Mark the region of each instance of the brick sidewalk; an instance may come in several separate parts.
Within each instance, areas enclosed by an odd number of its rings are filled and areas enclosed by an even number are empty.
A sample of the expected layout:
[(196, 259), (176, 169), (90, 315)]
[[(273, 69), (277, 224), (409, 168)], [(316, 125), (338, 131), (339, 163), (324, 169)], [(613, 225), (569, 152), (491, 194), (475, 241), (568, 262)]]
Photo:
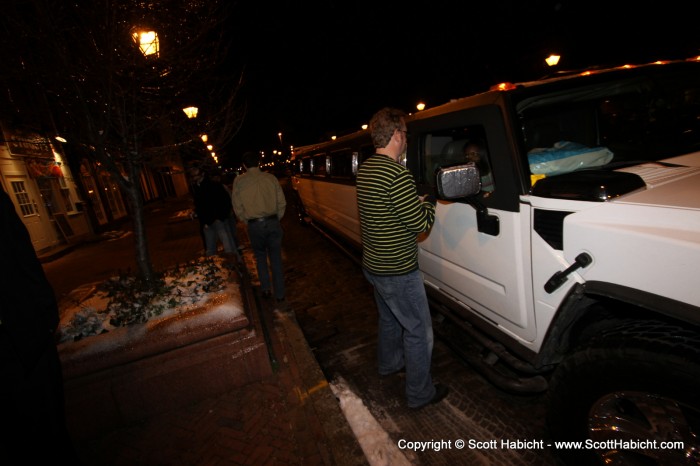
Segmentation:
[(78, 446), (86, 465), (119, 466), (160, 465), (164, 466), (211, 465), (367, 465), (367, 461), (341, 411), (292, 314), (274, 311), (263, 304), (260, 310), (269, 326), (270, 357), (274, 368), (272, 375), (233, 390), (116, 430)]
[[(205, 398), (96, 435), (75, 436), (76, 447), (86, 466), (149, 465), (196, 466), (211, 465), (368, 465), (367, 461), (296, 321), (293, 311), (281, 312), (274, 310), (269, 302), (258, 297), (257, 287), (254, 280), (245, 292), (252, 296), (250, 314), (254, 331), (263, 335), (269, 358), (268, 375), (215, 396)], [(161, 212), (156, 223), (149, 226), (149, 233), (159, 242), (152, 247), (154, 263), (171, 259), (175, 242), (180, 256), (188, 252), (195, 258), (202, 253), (202, 243), (197, 231), (189, 226), (177, 229), (167, 222), (168, 212)], [(91, 261), (80, 262), (81, 271), (71, 267), (71, 256), (106, 257), (108, 252), (116, 255), (115, 247), (131, 248), (132, 242), (121, 240), (77, 247), (53, 262), (53, 274), (86, 274)], [(252, 253), (247, 248), (244, 254), (246, 264), (252, 264)], [(162, 208), (180, 209), (183, 202), (175, 202)], [(129, 248), (121, 254), (132, 254)], [(245, 243), (246, 235), (239, 235)]]

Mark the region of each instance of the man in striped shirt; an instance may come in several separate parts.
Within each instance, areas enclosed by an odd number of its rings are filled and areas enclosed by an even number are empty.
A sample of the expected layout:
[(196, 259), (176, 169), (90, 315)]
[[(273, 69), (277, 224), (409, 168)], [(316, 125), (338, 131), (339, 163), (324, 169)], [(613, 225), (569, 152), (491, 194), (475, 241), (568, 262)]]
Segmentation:
[(360, 166), (357, 177), (357, 196), (362, 234), (363, 272), (373, 287), (379, 315), (378, 356), (378, 369), (381, 376), (406, 371), (406, 394), (408, 407), (417, 409), (444, 399), (449, 391), (445, 385), (432, 383), (431, 368), (433, 333), (430, 311), (417, 258), (417, 235), (430, 229), (435, 219), (435, 198), (423, 200), (417, 194), (415, 182), (411, 174), (399, 161), (400, 156), (405, 153), (407, 146), (405, 114), (398, 109), (384, 108), (375, 114), (370, 121), (370, 129), (376, 153)]

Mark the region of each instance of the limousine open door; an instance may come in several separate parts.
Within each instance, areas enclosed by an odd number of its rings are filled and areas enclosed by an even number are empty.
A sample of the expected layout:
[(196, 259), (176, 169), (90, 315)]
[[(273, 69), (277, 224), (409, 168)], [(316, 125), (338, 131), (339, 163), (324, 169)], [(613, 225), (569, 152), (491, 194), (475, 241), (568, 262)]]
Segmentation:
[[(419, 263), (430, 299), (437, 309), (460, 321), (467, 321), (476, 327), (485, 328), (496, 325), (526, 347), (533, 344), (537, 336), (534, 318), (534, 306), (532, 297), (530, 255), (523, 240), (523, 228), (527, 228), (529, 211), (521, 209), (514, 187), (518, 181), (507, 162), (512, 155), (500, 112), (487, 111), (472, 110), (447, 121), (433, 122), (420, 122), (411, 128), (413, 139), (409, 141), (409, 155), (413, 157), (413, 167), (423, 185), (418, 192), (429, 192), (432, 186), (438, 199), (435, 222), (428, 233), (419, 237)], [(464, 128), (473, 132), (474, 128), (484, 128), (477, 134), (484, 137), (491, 160), (495, 184), (489, 193), (482, 186), (484, 175), (479, 167), (472, 162), (449, 162), (450, 157), (435, 155), (447, 153), (445, 147), (458, 146), (457, 154), (463, 153), (461, 141)], [(432, 166), (432, 180), (428, 179)]]

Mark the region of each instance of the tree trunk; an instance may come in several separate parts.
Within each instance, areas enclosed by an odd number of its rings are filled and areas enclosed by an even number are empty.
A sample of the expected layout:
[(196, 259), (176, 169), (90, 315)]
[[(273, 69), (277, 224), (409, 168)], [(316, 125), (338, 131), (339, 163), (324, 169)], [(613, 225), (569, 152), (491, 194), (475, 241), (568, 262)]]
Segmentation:
[(148, 247), (144, 210), (144, 203), (140, 189), (139, 176), (139, 170), (135, 163), (132, 162), (128, 164), (130, 181), (128, 184), (127, 194), (128, 202), (131, 208), (135, 242), (136, 261), (140, 278), (150, 283), (154, 281), (155, 277)]

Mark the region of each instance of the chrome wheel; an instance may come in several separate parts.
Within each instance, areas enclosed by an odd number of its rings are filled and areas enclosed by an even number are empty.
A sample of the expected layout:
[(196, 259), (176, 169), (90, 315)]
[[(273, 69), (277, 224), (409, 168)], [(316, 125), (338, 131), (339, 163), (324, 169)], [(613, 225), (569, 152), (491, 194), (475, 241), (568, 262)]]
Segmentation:
[(590, 446), (595, 450), (605, 465), (700, 465), (700, 447), (696, 429), (700, 414), (692, 408), (681, 405), (673, 399), (644, 392), (621, 391), (608, 394), (593, 404), (590, 411), (588, 425)]

